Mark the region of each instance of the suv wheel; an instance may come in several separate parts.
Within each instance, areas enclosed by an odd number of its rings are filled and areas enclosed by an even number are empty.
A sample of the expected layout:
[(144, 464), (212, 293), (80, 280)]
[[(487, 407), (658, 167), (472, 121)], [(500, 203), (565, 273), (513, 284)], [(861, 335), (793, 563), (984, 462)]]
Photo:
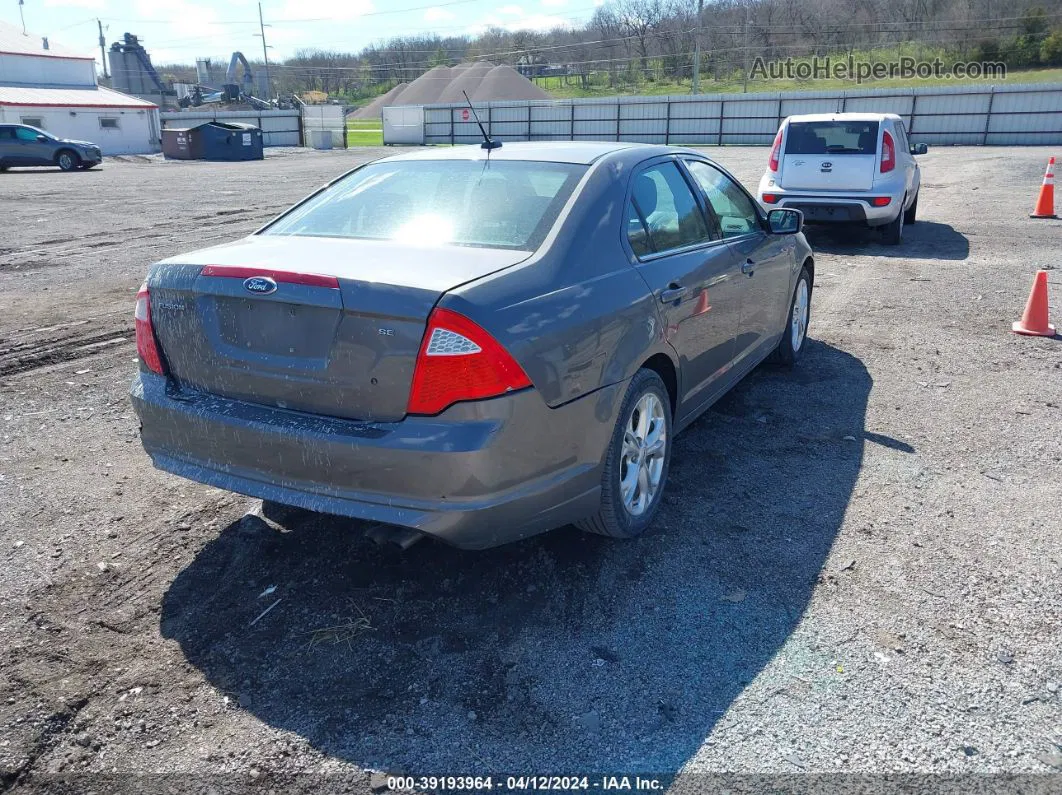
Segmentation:
[(882, 228), (882, 232), (883, 242), (887, 245), (897, 245), (901, 243), (905, 217), (905, 212), (901, 209), (895, 219)]
[(80, 160), (76, 153), (70, 150), (61, 150), (56, 156), (56, 163), (61, 170), (67, 172), (75, 170), (80, 166)]
[(917, 192), (911, 205), (904, 214), (904, 225), (910, 225), (915, 223), (916, 219), (918, 200), (918, 195)]

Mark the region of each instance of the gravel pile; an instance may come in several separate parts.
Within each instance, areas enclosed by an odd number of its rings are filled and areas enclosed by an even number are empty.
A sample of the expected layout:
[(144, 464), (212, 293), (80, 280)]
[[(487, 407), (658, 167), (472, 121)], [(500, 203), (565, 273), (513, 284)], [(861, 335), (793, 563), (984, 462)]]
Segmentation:
[(488, 102), (510, 100), (550, 99), (550, 95), (507, 65), (496, 66), (484, 61), (456, 65), (455, 67), (436, 66), (408, 84), (403, 83), (359, 110), (351, 114), (351, 118), (378, 118), (384, 107), (391, 106), (463, 102), (465, 91), (474, 102)]

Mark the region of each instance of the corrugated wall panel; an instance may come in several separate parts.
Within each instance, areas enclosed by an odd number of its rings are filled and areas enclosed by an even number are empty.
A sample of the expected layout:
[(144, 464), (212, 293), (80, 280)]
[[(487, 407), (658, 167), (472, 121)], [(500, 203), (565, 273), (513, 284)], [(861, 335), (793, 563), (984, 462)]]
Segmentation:
[(833, 113), (840, 112), (844, 97), (832, 97), (828, 98), (817, 97), (813, 98), (784, 98), (781, 102), (781, 114), (783, 118), (793, 115), (823, 113)]
[(911, 96), (896, 95), (882, 96), (854, 96), (850, 95), (845, 98), (845, 112), (870, 113), (894, 113), (908, 119), (912, 107), (913, 101)]
[[(961, 144), (1053, 144), (1062, 140), (1062, 84), (1038, 86), (1004, 86), (995, 88), (965, 85), (916, 89), (878, 89), (862, 88), (833, 92), (788, 92), (777, 94), (606, 98), (476, 104), (476, 108), (493, 133), (506, 140), (526, 140), (530, 113), (530, 139), (631, 140), (685, 144), (771, 144), (780, 117), (806, 113), (849, 112), (897, 113), (912, 125), (912, 139), (936, 145)], [(475, 143), (481, 138), (472, 118), (462, 121), (466, 106), (425, 106), (425, 140), (429, 143)], [(190, 120), (194, 114), (180, 114)], [(261, 115), (251, 111), (248, 118)]]

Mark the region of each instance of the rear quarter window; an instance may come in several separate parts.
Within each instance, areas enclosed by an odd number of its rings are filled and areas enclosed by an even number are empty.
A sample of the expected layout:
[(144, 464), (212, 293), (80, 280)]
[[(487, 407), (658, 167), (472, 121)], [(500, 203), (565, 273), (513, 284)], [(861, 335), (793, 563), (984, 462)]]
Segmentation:
[(825, 121), (821, 122), (791, 122), (786, 137), (785, 154), (804, 155), (840, 155), (847, 154), (876, 155), (879, 124), (875, 121)]

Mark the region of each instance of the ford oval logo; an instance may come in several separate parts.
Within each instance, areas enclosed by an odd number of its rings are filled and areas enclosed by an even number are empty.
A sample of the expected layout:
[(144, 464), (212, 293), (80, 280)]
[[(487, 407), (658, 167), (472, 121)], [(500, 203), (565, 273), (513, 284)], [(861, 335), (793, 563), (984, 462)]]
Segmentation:
[(821, 168), (826, 169), (831, 169), (833, 165), (831, 161), (825, 161), (821, 163)]
[(243, 283), (244, 288), (249, 292), (261, 295), (268, 295), (274, 293), (277, 289), (277, 284), (275, 280), (269, 277), (263, 276), (254, 276), (246, 279)]

